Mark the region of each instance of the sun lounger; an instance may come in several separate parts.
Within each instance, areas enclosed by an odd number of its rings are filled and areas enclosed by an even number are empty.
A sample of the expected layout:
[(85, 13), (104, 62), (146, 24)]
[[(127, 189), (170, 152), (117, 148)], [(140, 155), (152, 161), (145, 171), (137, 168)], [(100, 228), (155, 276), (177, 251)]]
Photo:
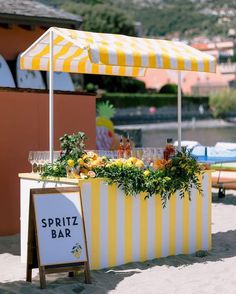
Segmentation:
[(212, 176), (212, 186), (219, 188), (218, 197), (220, 198), (225, 197), (225, 189), (236, 189), (236, 149), (232, 150), (227, 149), (218, 145), (218, 147), (212, 147), (198, 146), (193, 149), (192, 154), (196, 157), (199, 162), (206, 163), (210, 165), (212, 169), (216, 171)]

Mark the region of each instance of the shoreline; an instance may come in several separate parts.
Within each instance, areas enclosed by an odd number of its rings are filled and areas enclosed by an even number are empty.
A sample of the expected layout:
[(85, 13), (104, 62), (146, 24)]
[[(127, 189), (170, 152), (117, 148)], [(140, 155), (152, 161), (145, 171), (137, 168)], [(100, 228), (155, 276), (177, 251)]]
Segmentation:
[[(236, 124), (228, 122), (222, 119), (209, 119), (207, 120), (198, 120), (186, 121), (182, 121), (182, 129), (186, 129), (205, 128), (228, 127), (232, 127), (236, 126)], [(135, 130), (139, 129), (143, 131), (159, 130), (172, 129), (177, 129), (177, 122), (165, 122), (167, 123), (144, 124), (140, 124), (120, 125), (115, 125), (115, 129), (122, 130)]]

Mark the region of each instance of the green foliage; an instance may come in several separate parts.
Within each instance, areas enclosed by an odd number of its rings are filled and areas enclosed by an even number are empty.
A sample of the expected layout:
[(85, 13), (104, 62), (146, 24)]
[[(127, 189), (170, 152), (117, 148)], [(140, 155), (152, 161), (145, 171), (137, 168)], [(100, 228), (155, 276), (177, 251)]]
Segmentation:
[(84, 76), (84, 80), (85, 84), (89, 83), (93, 83), (95, 85), (100, 89), (103, 89), (107, 91), (112, 93), (117, 92), (115, 93), (125, 92), (140, 93), (144, 93), (146, 92), (145, 83), (134, 78), (126, 77), (111, 76), (99, 75), (93, 75), (85, 74)]
[(115, 110), (113, 105), (108, 102), (110, 101), (105, 101), (107, 102), (101, 102), (97, 104), (97, 110), (98, 116), (103, 117), (109, 119), (113, 117), (115, 113)]
[(226, 112), (236, 110), (236, 90), (229, 89), (223, 91), (214, 93), (210, 95), (210, 102), (209, 100), (210, 107), (214, 116), (216, 117), (220, 117), (224, 115)]
[[(116, 33), (124, 20), (120, 17), (118, 22), (116, 22), (117, 30), (111, 32), (111, 27), (109, 23), (112, 18), (107, 18), (105, 13), (101, 18), (101, 12), (99, 8), (97, 11), (97, 5), (104, 5), (104, 10), (106, 9), (108, 14), (111, 9), (118, 9), (126, 14), (129, 13), (129, 18), (142, 23), (143, 35), (156, 37), (160, 36), (175, 37), (179, 37), (189, 39), (193, 36), (204, 35), (210, 37), (214, 37), (218, 35), (227, 36), (229, 28), (236, 27), (236, 20), (235, 16), (236, 8), (236, 2), (231, 0), (211, 0), (207, 1), (175, 0), (166, 0), (148, 1), (142, 0), (138, 1), (126, 0), (70, 0), (66, 1), (60, 0), (37, 0), (48, 5), (56, 6), (77, 14), (84, 16), (86, 24), (83, 29), (92, 30), (102, 29), (105, 32)], [(235, 12), (226, 16), (219, 13), (222, 9)], [(107, 28), (105, 22), (109, 24)], [(91, 12), (91, 16), (87, 15)]]
[(61, 148), (62, 150), (60, 156), (57, 160), (57, 161), (52, 164), (46, 164), (43, 169), (42, 174), (41, 172), (42, 177), (46, 177), (50, 176), (55, 177), (65, 177), (67, 173), (66, 171), (67, 161), (70, 160), (74, 160), (74, 163), (75, 162), (85, 154), (85, 140), (87, 139), (86, 135), (82, 132), (77, 132), (79, 133), (70, 135), (66, 134), (59, 139), (61, 143)]
[(159, 93), (164, 94), (168, 93), (169, 94), (177, 94), (178, 92), (178, 86), (175, 84), (167, 84), (163, 86), (162, 86), (160, 90), (159, 89)]
[[(159, 107), (169, 105), (177, 105), (177, 95), (170, 94), (148, 93), (104, 93), (99, 101), (102, 102), (108, 101), (112, 104), (117, 108), (137, 107), (140, 106), (152, 106)], [(183, 96), (182, 98), (183, 104), (204, 104), (208, 105), (209, 98), (204, 96), (203, 97), (195, 96)]]
[(97, 88), (94, 84), (90, 82), (91, 83), (86, 84), (85, 88), (87, 92), (92, 93), (96, 92)]
[(163, 206), (165, 206), (168, 199), (178, 190), (180, 191), (180, 198), (184, 197), (184, 193), (188, 193), (189, 197), (191, 188), (196, 188), (201, 193), (202, 191), (199, 176), (202, 170), (200, 165), (197, 163), (196, 159), (191, 156), (190, 151), (183, 150), (177, 153), (172, 159), (166, 162), (164, 168), (155, 170), (148, 169), (149, 173), (147, 176), (143, 170), (134, 166), (127, 166), (126, 164), (120, 165), (110, 165), (103, 167), (96, 167), (94, 170), (97, 177), (102, 177), (110, 184), (116, 184), (124, 191), (125, 195), (130, 196), (144, 192), (147, 198), (158, 194), (161, 197)]
[(133, 21), (130, 17), (130, 15), (126, 13), (127, 12), (120, 9), (109, 4), (95, 4), (91, 5), (80, 3), (66, 2), (62, 7), (63, 9), (75, 14), (82, 16), (83, 20), (82, 28), (86, 31), (99, 32), (107, 33), (124, 34), (128, 35), (133, 36), (135, 35), (135, 31)]

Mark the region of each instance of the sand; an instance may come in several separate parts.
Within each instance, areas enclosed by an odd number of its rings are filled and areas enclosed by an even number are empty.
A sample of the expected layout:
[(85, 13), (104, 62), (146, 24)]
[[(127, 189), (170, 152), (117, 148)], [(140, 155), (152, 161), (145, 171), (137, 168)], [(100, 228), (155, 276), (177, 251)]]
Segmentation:
[(19, 235), (6, 237), (0, 237), (0, 293), (61, 293), (109, 293), (162, 294), (189, 294), (187, 293), (208, 294), (236, 294), (236, 191), (228, 190), (226, 198), (222, 199), (217, 199), (217, 193), (213, 193), (212, 218), (213, 248), (206, 256), (186, 255), (181, 255), (158, 259), (140, 263), (133, 263), (109, 269), (96, 271), (91, 272), (93, 284), (89, 285), (84, 284), (82, 274), (75, 278), (69, 278), (64, 274), (59, 274), (47, 275), (47, 279), (48, 285), (46, 290), (40, 290), (39, 285), (39, 278), (37, 269), (33, 271), (33, 283), (25, 283), (25, 265), (20, 263), (19, 241)]

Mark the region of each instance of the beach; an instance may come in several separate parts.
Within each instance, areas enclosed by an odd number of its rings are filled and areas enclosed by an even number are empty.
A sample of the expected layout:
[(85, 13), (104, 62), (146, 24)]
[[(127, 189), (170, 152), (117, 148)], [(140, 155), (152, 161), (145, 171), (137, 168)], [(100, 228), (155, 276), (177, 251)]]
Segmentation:
[(121, 266), (91, 272), (92, 280), (92, 284), (88, 285), (83, 283), (84, 277), (81, 273), (76, 278), (69, 278), (66, 273), (46, 275), (47, 287), (44, 291), (39, 289), (39, 277), (37, 269), (33, 270), (33, 284), (25, 282), (26, 265), (20, 263), (20, 239), (19, 235), (0, 237), (0, 293), (62, 293), (113, 293), (158, 294), (180, 294), (200, 293), (215, 294), (219, 293), (236, 294), (236, 191), (231, 190), (227, 190), (225, 198), (218, 199), (217, 194), (218, 190), (213, 190), (212, 219), (212, 250), (208, 252), (198, 252), (197, 254), (172, 256), (143, 262), (132, 263)]

